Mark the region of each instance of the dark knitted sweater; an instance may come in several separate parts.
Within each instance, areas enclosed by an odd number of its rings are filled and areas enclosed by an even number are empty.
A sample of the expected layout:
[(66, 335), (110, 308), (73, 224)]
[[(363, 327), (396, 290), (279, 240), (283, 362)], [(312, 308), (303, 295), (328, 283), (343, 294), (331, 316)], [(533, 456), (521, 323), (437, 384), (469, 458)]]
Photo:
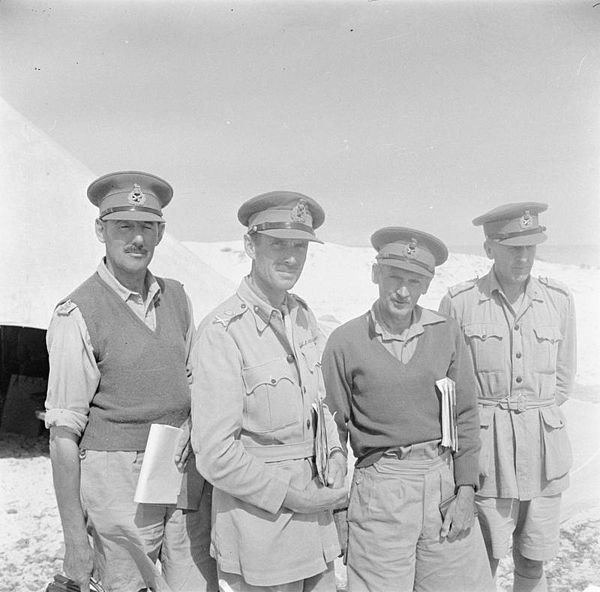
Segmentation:
[(345, 446), (348, 436), (359, 467), (374, 464), (388, 448), (441, 439), (441, 407), (440, 396), (435, 387), (435, 381), (447, 376), (455, 381), (457, 399), (458, 449), (454, 454), (456, 485), (470, 484), (476, 487), (478, 482), (479, 425), (476, 395), (477, 389), (471, 360), (459, 327), (454, 320), (440, 314), (438, 321), (423, 325), (423, 333), (419, 335), (416, 350), (408, 363), (403, 364), (386, 350), (377, 337), (370, 314), (366, 313), (336, 329), (329, 338), (323, 357), (323, 371), (327, 394), (326, 401), (336, 420), (341, 441)]

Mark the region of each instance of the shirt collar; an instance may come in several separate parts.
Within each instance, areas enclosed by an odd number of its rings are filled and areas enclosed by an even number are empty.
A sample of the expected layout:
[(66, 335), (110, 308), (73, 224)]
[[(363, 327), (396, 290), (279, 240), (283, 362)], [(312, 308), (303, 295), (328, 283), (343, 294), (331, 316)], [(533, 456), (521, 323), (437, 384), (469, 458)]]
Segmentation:
[[(493, 293), (496, 291), (506, 299), (501, 285), (497, 278), (493, 266), (489, 273), (483, 278), (482, 291), (482, 300), (486, 300), (491, 298)], [(525, 289), (525, 295), (529, 300), (543, 301), (543, 296), (538, 283), (537, 280), (530, 275), (527, 281)]]
[(446, 318), (434, 311), (416, 305), (412, 313), (411, 324), (407, 329), (400, 334), (391, 333), (378, 318), (377, 306), (377, 301), (371, 306), (370, 313), (375, 332), (381, 336), (382, 340), (387, 341), (393, 340), (402, 341), (407, 341), (423, 333), (425, 326), (445, 321)]
[[(137, 292), (132, 291), (121, 284), (109, 270), (103, 257), (96, 271), (100, 277), (125, 303), (131, 298), (138, 298), (143, 296)], [(148, 303), (153, 301), (160, 293), (160, 287), (157, 280), (149, 270), (147, 270), (145, 280), (148, 291), (146, 301)]]
[[(254, 315), (257, 328), (261, 333), (269, 325), (273, 316), (281, 318), (281, 311), (273, 306), (265, 300), (253, 288), (249, 280), (249, 276), (245, 276), (242, 280), (238, 288), (237, 293), (240, 298), (244, 300)], [(285, 304), (289, 312), (298, 305), (293, 295), (287, 293), (286, 296)]]

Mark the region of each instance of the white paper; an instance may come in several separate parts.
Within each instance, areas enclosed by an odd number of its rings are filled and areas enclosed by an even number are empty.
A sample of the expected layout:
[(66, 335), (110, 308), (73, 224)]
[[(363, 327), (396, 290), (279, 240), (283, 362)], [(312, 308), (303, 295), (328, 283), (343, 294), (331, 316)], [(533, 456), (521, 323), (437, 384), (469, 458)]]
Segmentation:
[(134, 498), (135, 503), (175, 504), (181, 489), (183, 474), (177, 467), (175, 463), (175, 455), (178, 443), (183, 430), (172, 426), (152, 423)]

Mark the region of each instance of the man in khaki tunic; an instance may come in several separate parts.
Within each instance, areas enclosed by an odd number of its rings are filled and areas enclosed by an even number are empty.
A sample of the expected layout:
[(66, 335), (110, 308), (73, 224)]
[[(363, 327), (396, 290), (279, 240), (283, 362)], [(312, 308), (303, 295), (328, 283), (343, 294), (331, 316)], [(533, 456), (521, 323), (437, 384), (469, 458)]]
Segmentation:
[[(236, 293), (203, 320), (192, 353), (194, 379), (192, 386), (192, 443), (199, 469), (214, 486), (211, 554), (217, 559), (220, 591), (276, 590), (289, 592), (312, 591), (335, 591), (334, 559), (340, 552), (331, 510), (346, 503), (347, 495), (344, 485), (346, 465), (332, 417), (322, 403), (324, 392), (320, 363), (322, 339), (314, 316), (304, 301), (289, 292), (301, 275), (310, 241), (319, 242), (313, 231), (323, 223), (324, 211), (313, 199), (298, 193), (277, 191), (258, 196), (241, 205), (237, 218), (249, 229), (244, 238), (246, 252), (252, 261), (251, 273), (243, 279)], [(318, 476), (314, 456), (330, 459), (329, 475)]]
[(543, 563), (558, 552), (560, 498), (568, 483), (568, 472), (572, 462), (564, 415), (559, 407), (568, 397), (572, 388), (576, 366), (576, 344), (575, 315), (572, 296), (565, 286), (549, 278), (534, 278), (530, 274), (536, 251), (536, 245), (546, 240), (545, 228), (539, 224), (538, 214), (548, 209), (544, 203), (526, 202), (501, 206), (473, 220), (474, 225), (483, 225), (486, 238), (484, 245), (487, 256), (495, 262), (487, 275), (450, 288), (439, 309), (457, 319), (469, 344), (478, 381), (481, 443), (480, 464), (481, 486), (477, 495), (479, 515), (493, 573), (513, 540), (514, 591), (546, 591)]

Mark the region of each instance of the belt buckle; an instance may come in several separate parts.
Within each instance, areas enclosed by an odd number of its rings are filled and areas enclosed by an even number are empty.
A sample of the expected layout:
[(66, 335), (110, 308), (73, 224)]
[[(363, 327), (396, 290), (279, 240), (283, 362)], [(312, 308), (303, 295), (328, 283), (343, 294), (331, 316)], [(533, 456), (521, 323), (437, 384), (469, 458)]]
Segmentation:
[(521, 393), (520, 393), (517, 398), (517, 413), (521, 413), (527, 410), (526, 400), (523, 394)]

